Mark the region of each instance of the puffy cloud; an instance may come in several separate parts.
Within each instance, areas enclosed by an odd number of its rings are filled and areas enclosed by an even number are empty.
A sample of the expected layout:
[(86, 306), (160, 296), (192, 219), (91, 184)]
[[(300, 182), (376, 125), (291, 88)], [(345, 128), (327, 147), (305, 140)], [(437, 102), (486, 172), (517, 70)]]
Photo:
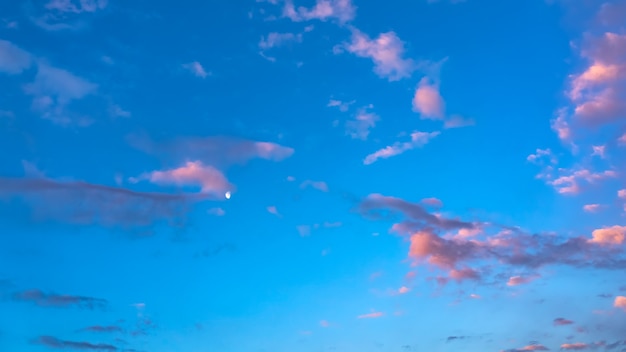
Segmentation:
[(182, 67), (196, 76), (196, 77), (205, 78), (211, 74), (211, 73), (207, 72), (203, 66), (197, 61), (193, 61), (193, 62), (183, 64)]
[(474, 281), (480, 280), (481, 276), (481, 274), (477, 271), (473, 269), (469, 268), (464, 268), (462, 269), (452, 269), (449, 273), (449, 278), (453, 279), (459, 282), (467, 280), (476, 280)]
[(572, 140), (572, 130), (569, 123), (567, 119), (567, 109), (562, 108), (557, 111), (557, 115), (551, 122), (551, 128), (556, 132), (558, 137), (562, 142), (567, 143)]
[(285, 5), (283, 9), (283, 16), (291, 19), (291, 20), (296, 22), (312, 20), (316, 19), (317, 20), (325, 21), (333, 19), (338, 21), (340, 23), (348, 22), (354, 19), (356, 14), (356, 7), (353, 5), (351, 0), (317, 0), (315, 6), (309, 9), (305, 7), (300, 7), (296, 8), (292, 0), (285, 0)]
[(291, 42), (302, 42), (302, 34), (286, 33), (270, 32), (266, 37), (262, 37), (259, 43), (259, 48), (263, 50), (281, 46)]
[(342, 112), (347, 112), (349, 109), (350, 105), (354, 104), (357, 101), (353, 100), (348, 102), (340, 101), (342, 100), (331, 99), (327, 105), (329, 107), (336, 107)]
[(592, 146), (592, 156), (597, 156), (603, 159), (605, 158), (606, 146), (602, 145), (600, 146)]
[(18, 292), (13, 295), (14, 301), (29, 302), (42, 307), (56, 307), (63, 308), (76, 307), (90, 309), (97, 309), (95, 308), (103, 309), (107, 307), (108, 303), (106, 300), (97, 298), (83, 296), (63, 295), (52, 293), (46, 293), (37, 289), (29, 290)]
[(626, 200), (626, 189), (622, 189), (617, 192), (618, 198), (625, 200)]
[(306, 180), (301, 183), (300, 188), (304, 189), (305, 188), (311, 187), (320, 191), (324, 192), (328, 192), (329, 188), (326, 182), (320, 181)]
[(140, 180), (147, 180), (153, 183), (161, 185), (192, 186), (200, 186), (202, 193), (220, 198), (224, 197), (227, 192), (232, 192), (234, 187), (226, 178), (222, 172), (213, 167), (208, 165), (204, 165), (199, 161), (188, 162), (183, 166), (173, 169), (161, 171), (155, 171), (141, 175), (137, 178), (131, 178), (130, 182), (136, 182)]
[(356, 317), (359, 319), (370, 319), (379, 318), (383, 316), (385, 314), (382, 312), (370, 312), (372, 313), (363, 314)]
[(626, 311), (626, 296), (617, 296), (614, 301), (614, 307), (622, 309), (625, 311)]
[(574, 324), (574, 322), (570, 320), (563, 318), (557, 318), (553, 320), (553, 325), (557, 326), (561, 326), (570, 325)]
[(597, 229), (592, 232), (592, 238), (590, 242), (599, 244), (604, 245), (620, 245), (624, 243), (626, 238), (626, 226), (619, 226), (615, 226), (602, 228), (603, 229)]
[(400, 40), (394, 32), (388, 32), (380, 34), (377, 38), (373, 39), (356, 29), (352, 29), (352, 35), (351, 42), (347, 43), (342, 46), (336, 47), (336, 52), (340, 52), (344, 49), (358, 57), (369, 58), (375, 63), (374, 72), (381, 77), (386, 78), (390, 81), (394, 81), (410, 77), (417, 67), (413, 60), (404, 58), (405, 51), (404, 42)]
[(617, 177), (617, 173), (612, 170), (606, 170), (602, 172), (593, 172), (587, 169), (581, 169), (576, 171), (566, 170), (562, 170), (565, 174), (553, 180), (548, 180), (548, 183), (556, 189), (558, 193), (565, 194), (576, 194), (580, 192), (580, 182), (584, 181), (591, 184), (604, 179)]
[(354, 119), (346, 122), (346, 133), (355, 139), (367, 140), (371, 129), (375, 127), (380, 118), (378, 115), (372, 112), (369, 112), (365, 109), (360, 109), (357, 113)]
[(8, 74), (19, 74), (30, 67), (32, 63), (32, 58), (30, 54), (8, 41), (0, 39), (0, 72)]
[(407, 286), (403, 286), (398, 289), (398, 294), (406, 294), (410, 292), (410, 288), (406, 287)]
[(431, 119), (443, 119), (445, 116), (445, 104), (440, 94), (438, 85), (432, 83), (429, 78), (425, 77), (421, 79), (415, 92), (413, 100), (413, 109), (420, 114), (422, 118)]
[(528, 161), (535, 164), (541, 164), (544, 160), (548, 160), (551, 164), (557, 164), (558, 161), (550, 149), (536, 149), (535, 153), (530, 155), (527, 157), (527, 161)]
[[(428, 263), (444, 268), (454, 269), (459, 263), (480, 257), (482, 253), (480, 246), (468, 241), (447, 240), (427, 231), (417, 232), (410, 236), (410, 242), (409, 257), (418, 260), (426, 259)], [(465, 274), (479, 276), (474, 272), (455, 271), (450, 274), (455, 278), (462, 279)]]
[(95, 344), (87, 342), (80, 342), (61, 340), (57, 338), (50, 336), (41, 336), (32, 342), (36, 344), (42, 345), (50, 348), (61, 349), (87, 350), (92, 351), (118, 351), (118, 348), (114, 346), (109, 344), (105, 344), (101, 343)]
[(363, 162), (365, 165), (369, 165), (375, 162), (379, 159), (384, 159), (399, 155), (409, 150), (421, 147), (440, 134), (438, 131), (432, 132), (425, 132), (415, 131), (409, 136), (411, 137), (410, 141), (404, 142), (397, 142), (391, 145), (376, 151), (373, 153), (366, 156)]

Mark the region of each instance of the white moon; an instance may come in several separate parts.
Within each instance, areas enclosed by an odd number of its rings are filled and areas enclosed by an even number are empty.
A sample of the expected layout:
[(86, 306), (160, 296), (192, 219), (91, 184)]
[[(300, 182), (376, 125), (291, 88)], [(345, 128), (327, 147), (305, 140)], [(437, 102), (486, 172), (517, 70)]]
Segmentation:
[(231, 193), (230, 192), (226, 192), (225, 194), (225, 198), (228, 199), (232, 198), (231, 197)]

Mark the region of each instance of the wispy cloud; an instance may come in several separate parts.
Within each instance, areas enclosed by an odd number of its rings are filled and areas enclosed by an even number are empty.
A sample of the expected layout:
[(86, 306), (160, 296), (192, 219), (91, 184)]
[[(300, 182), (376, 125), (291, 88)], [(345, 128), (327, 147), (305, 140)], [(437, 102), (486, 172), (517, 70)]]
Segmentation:
[(63, 295), (52, 293), (46, 293), (40, 290), (35, 289), (29, 290), (18, 292), (13, 295), (14, 301), (29, 302), (42, 307), (56, 307), (63, 308), (76, 307), (90, 309), (103, 309), (107, 307), (108, 303), (106, 300), (97, 298), (83, 296)]
[(318, 190), (324, 192), (328, 192), (329, 188), (326, 182), (322, 181), (305, 180), (301, 183), (300, 188), (304, 189), (310, 187)]
[(335, 52), (340, 53), (345, 50), (359, 57), (368, 58), (374, 62), (374, 71), (377, 75), (390, 81), (396, 81), (401, 79), (410, 77), (417, 67), (413, 60), (404, 57), (405, 53), (404, 42), (398, 38), (394, 32), (388, 32), (380, 34), (377, 38), (371, 39), (368, 35), (363, 33), (357, 29), (352, 29), (352, 35), (351, 42), (343, 45), (335, 47)]
[(266, 36), (262, 37), (259, 43), (259, 48), (264, 50), (276, 47), (279, 47), (289, 43), (297, 43), (302, 42), (303, 37), (301, 33), (296, 34), (292, 33), (287, 33), (271, 32)]
[(315, 5), (311, 8), (307, 8), (302, 6), (296, 7), (294, 4), (293, 0), (285, 0), (285, 4), (283, 10), (283, 16), (291, 19), (291, 20), (296, 22), (312, 20), (319, 20), (324, 21), (331, 20), (335, 20), (341, 23), (345, 23), (354, 19), (356, 15), (356, 7), (353, 5), (352, 0), (316, 0)]
[(357, 113), (354, 119), (346, 122), (346, 133), (353, 138), (356, 139), (366, 140), (370, 133), (371, 129), (375, 127), (380, 118), (376, 113), (370, 112), (365, 108), (361, 108)]
[(96, 326), (90, 326), (83, 329), (81, 330), (83, 331), (99, 333), (112, 333), (123, 332), (124, 330), (122, 327), (114, 325), (104, 326), (98, 325), (94, 325)]
[(117, 347), (113, 345), (101, 343), (96, 344), (88, 342), (79, 342), (73, 341), (61, 340), (55, 337), (49, 336), (40, 336), (40, 337), (32, 341), (32, 343), (42, 345), (50, 348), (61, 349), (69, 349), (91, 351), (118, 351)]
[(373, 319), (382, 317), (385, 314), (382, 312), (370, 312), (372, 313), (368, 313), (357, 316), (358, 319)]
[(413, 100), (413, 109), (420, 114), (422, 118), (431, 119), (443, 119), (445, 116), (445, 104), (443, 99), (440, 94), (438, 85), (433, 83), (429, 78), (425, 77), (421, 79), (421, 80), (415, 92)]
[(410, 136), (410, 141), (404, 142), (397, 142), (366, 156), (363, 162), (365, 165), (369, 165), (381, 159), (384, 159), (399, 155), (410, 150), (421, 147), (426, 144), (432, 139), (441, 133), (437, 131), (433, 132), (429, 132), (413, 131)]
[(22, 72), (30, 67), (33, 60), (31, 55), (17, 46), (8, 41), (0, 39), (0, 73), (4, 73), (13, 75), (22, 73)]
[(561, 326), (570, 325), (574, 324), (574, 322), (570, 320), (563, 318), (557, 318), (553, 320), (553, 325), (557, 326)]
[(206, 71), (202, 64), (201, 63), (197, 61), (193, 61), (193, 62), (183, 64), (182, 67), (186, 70), (190, 72), (197, 77), (202, 78), (206, 78), (206, 77), (211, 75), (211, 73)]

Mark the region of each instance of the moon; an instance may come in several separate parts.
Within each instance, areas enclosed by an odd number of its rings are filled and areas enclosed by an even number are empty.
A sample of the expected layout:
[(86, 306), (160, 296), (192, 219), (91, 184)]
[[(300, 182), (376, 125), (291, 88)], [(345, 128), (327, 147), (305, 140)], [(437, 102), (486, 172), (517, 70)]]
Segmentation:
[(231, 192), (227, 191), (224, 196), (225, 196), (226, 199), (230, 199), (231, 197)]

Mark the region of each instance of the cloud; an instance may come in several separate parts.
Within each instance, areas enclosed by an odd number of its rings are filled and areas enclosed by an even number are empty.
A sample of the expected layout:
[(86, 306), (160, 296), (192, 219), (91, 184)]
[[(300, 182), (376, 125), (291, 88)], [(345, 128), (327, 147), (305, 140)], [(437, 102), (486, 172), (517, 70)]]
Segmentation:
[(300, 225), (296, 227), (298, 232), (301, 237), (306, 237), (310, 235), (311, 231), (311, 227), (308, 225)]
[(413, 109), (420, 114), (423, 119), (443, 119), (445, 116), (445, 104), (440, 94), (438, 85), (432, 83), (430, 79), (424, 76), (420, 81), (413, 98)]
[(77, 13), (88, 12), (94, 12), (103, 9), (107, 6), (108, 0), (78, 0), (80, 1), (72, 0), (50, 0), (45, 6), (45, 8), (51, 10), (61, 12)]
[(33, 61), (31, 55), (17, 46), (8, 41), (0, 39), (0, 72), (13, 75), (22, 73), (22, 72), (30, 67)]
[(511, 276), (507, 282), (507, 286), (517, 286), (530, 283), (531, 282), (535, 280), (538, 276)]
[(266, 208), (269, 213), (280, 217), (281, 215), (278, 211), (276, 207), (277, 206), (269, 206)]
[(211, 75), (211, 73), (206, 71), (204, 67), (197, 61), (193, 61), (193, 62), (183, 64), (182, 67), (193, 74), (197, 77), (202, 78), (206, 78), (206, 77)]
[(221, 136), (209, 137), (180, 137), (175, 139), (163, 141), (155, 141), (143, 135), (131, 135), (127, 139), (132, 146), (146, 153), (157, 156), (171, 162), (183, 162), (189, 160), (196, 160), (208, 165), (220, 168), (235, 164), (241, 164), (257, 158), (273, 161), (281, 161), (293, 155), (294, 149), (270, 142), (255, 141)]
[(623, 134), (623, 135), (618, 138), (618, 144), (622, 145), (626, 145), (626, 133)]
[(97, 326), (92, 326), (81, 329), (84, 331), (100, 333), (108, 333), (123, 332), (123, 329), (119, 326), (105, 326), (95, 325)]
[(338, 109), (342, 112), (347, 112), (349, 109), (350, 105), (354, 104), (356, 102), (355, 100), (347, 102), (344, 102), (340, 100), (331, 99), (327, 105), (327, 107), (338, 107)]
[(95, 344), (87, 342), (80, 342), (61, 340), (57, 338), (50, 336), (41, 336), (32, 342), (35, 344), (39, 344), (50, 348), (61, 349), (85, 350), (92, 351), (118, 351), (118, 348), (112, 345), (103, 343)]
[(384, 159), (399, 155), (409, 150), (421, 147), (440, 134), (438, 131), (432, 132), (428, 132), (414, 131), (410, 136), (412, 140), (405, 142), (397, 142), (392, 145), (386, 147), (366, 156), (363, 162), (365, 165), (369, 165), (375, 162), (379, 159)]
[(604, 179), (617, 177), (617, 173), (612, 170), (606, 170), (602, 172), (594, 172), (587, 169), (580, 169), (575, 171), (571, 170), (562, 169), (563, 175), (555, 179), (548, 178), (547, 182), (555, 188), (558, 193), (565, 194), (578, 194), (581, 190), (580, 185), (581, 181), (585, 181), (586, 183), (591, 184)]
[(259, 48), (264, 50), (272, 48), (277, 47), (290, 43), (297, 43), (302, 42), (302, 34), (286, 33), (270, 32), (266, 37), (262, 37), (259, 43)]
[(444, 128), (446, 129), (459, 128), (471, 126), (475, 125), (475, 121), (472, 119), (463, 117), (459, 115), (452, 115), (452, 116), (444, 121)]
[(300, 188), (304, 189), (310, 187), (318, 190), (324, 192), (328, 192), (329, 188), (326, 182), (320, 181), (306, 180), (301, 183)]
[(322, 20), (320, 21), (336, 20), (340, 23), (345, 23), (354, 19), (356, 15), (356, 7), (353, 5), (351, 0), (317, 0), (315, 6), (309, 9), (301, 6), (296, 8), (292, 0), (285, 0), (285, 5), (283, 9), (283, 16), (291, 19), (292, 21), (297, 22), (312, 20)]
[(406, 294), (410, 292), (410, 288), (406, 287), (407, 286), (403, 286), (398, 289), (398, 294)]
[(436, 198), (432, 197), (434, 198), (426, 198), (421, 200), (420, 202), (425, 205), (428, 206), (436, 208), (440, 208), (443, 207), (443, 203), (440, 199)]
[(363, 314), (356, 317), (359, 319), (373, 319), (382, 317), (385, 314), (381, 312), (370, 312), (372, 313)]
[(619, 198), (623, 200), (626, 200), (626, 189), (622, 189), (617, 192), (618, 199)]
[(326, 320), (321, 320), (320, 322), (320, 326), (326, 328), (330, 326), (330, 323)]
[(390, 81), (396, 81), (401, 79), (410, 77), (417, 67), (413, 60), (404, 58), (405, 51), (404, 42), (400, 40), (394, 32), (381, 33), (377, 38), (371, 39), (365, 34), (356, 29), (352, 29), (352, 35), (351, 42), (335, 48), (335, 52), (339, 53), (345, 49), (349, 52), (359, 57), (369, 58), (375, 63), (374, 71), (377, 75)]
[(550, 149), (541, 149), (537, 148), (535, 153), (530, 155), (527, 157), (527, 161), (536, 164), (544, 164), (545, 159), (546, 160), (551, 164), (556, 164), (559, 162), (558, 161)]
[(577, 343), (565, 343), (560, 346), (561, 349), (566, 350), (583, 350), (589, 348), (589, 345), (585, 343), (579, 342), (575, 342)]
[(225, 210), (219, 207), (214, 207), (216, 208), (211, 208), (207, 210), (207, 213), (211, 215), (220, 216), (224, 216), (225, 214)]
[(59, 181), (47, 178), (8, 178), (0, 177), (0, 198), (16, 198), (22, 200), (31, 207), (36, 218), (43, 220), (51, 219), (69, 223), (90, 225), (95, 224), (107, 227), (139, 227), (153, 225), (161, 221), (167, 221), (172, 225), (182, 223), (189, 205), (193, 202), (203, 200), (203, 196), (184, 194), (174, 194), (138, 192), (127, 189), (89, 183), (81, 181)]
[(141, 180), (147, 180), (153, 183), (160, 185), (193, 186), (200, 186), (202, 194), (210, 195), (220, 199), (225, 197), (226, 192), (234, 192), (234, 187), (226, 178), (222, 172), (211, 166), (202, 164), (200, 161), (190, 162), (178, 168), (160, 171), (153, 171), (142, 175), (136, 178), (131, 178), (130, 181), (135, 183)]
[(583, 72), (572, 75), (570, 88), (568, 95), (574, 105), (574, 116), (586, 123), (596, 125), (611, 123), (624, 119), (626, 115), (626, 36), (611, 32), (606, 32), (601, 36), (587, 36), (580, 54), (589, 64)]
[(531, 344), (533, 345), (528, 345), (521, 348), (506, 350), (502, 352), (514, 352), (533, 351), (546, 351), (550, 349), (544, 346), (545, 345), (537, 344)]
[(71, 115), (66, 109), (67, 105), (73, 101), (82, 99), (97, 92), (98, 86), (65, 70), (50, 66), (40, 62), (34, 82), (24, 86), (24, 91), (28, 94), (33, 96), (32, 106), (34, 110), (42, 113), (42, 117), (60, 125), (67, 125), (75, 123), (79, 125), (87, 125), (91, 123), (89, 118), (81, 117), (77, 119), (71, 117)]
[(380, 119), (378, 115), (372, 112), (369, 112), (365, 109), (360, 109), (357, 113), (354, 119), (346, 122), (346, 133), (353, 138), (356, 139), (366, 140), (368, 137), (371, 129), (375, 127), (377, 123)]
[(587, 204), (583, 206), (583, 210), (586, 212), (593, 213), (598, 212), (601, 208), (602, 206), (599, 204)]
[(65, 295), (61, 295), (52, 293), (45, 293), (36, 289), (18, 292), (13, 295), (13, 300), (23, 302), (29, 302), (42, 307), (56, 307), (63, 308), (76, 307), (90, 309), (103, 309), (107, 308), (108, 304), (107, 300), (92, 297)]
[(625, 311), (626, 311), (626, 297), (624, 296), (617, 296), (614, 301), (614, 307), (622, 309)]
[(467, 280), (472, 280), (477, 281), (481, 279), (481, 274), (477, 271), (473, 269), (469, 268), (464, 268), (462, 269), (454, 269), (450, 270), (449, 274), (449, 278), (455, 280), (459, 282)]
[(364, 216), (372, 218), (379, 218), (381, 215), (381, 211), (390, 211), (402, 213), (407, 220), (394, 226), (394, 229), (398, 231), (411, 231), (426, 227), (431, 227), (448, 230), (459, 229), (471, 229), (475, 228), (475, 224), (455, 219), (451, 219), (429, 213), (420, 205), (416, 203), (412, 203), (399, 198), (377, 194), (370, 194), (359, 204), (358, 211)]
[(562, 142), (567, 143), (571, 142), (573, 135), (572, 130), (567, 119), (567, 109), (562, 108), (557, 111), (556, 116), (551, 122), (551, 128), (556, 132), (558, 137)]
[(561, 326), (570, 325), (574, 324), (574, 322), (570, 320), (563, 318), (557, 318), (553, 320), (553, 325), (557, 326)]
[(626, 237), (626, 226), (615, 226), (602, 228), (603, 229), (597, 229), (592, 232), (592, 239), (588, 241), (592, 242), (590, 243), (595, 243), (603, 245), (620, 245), (625, 243)]

